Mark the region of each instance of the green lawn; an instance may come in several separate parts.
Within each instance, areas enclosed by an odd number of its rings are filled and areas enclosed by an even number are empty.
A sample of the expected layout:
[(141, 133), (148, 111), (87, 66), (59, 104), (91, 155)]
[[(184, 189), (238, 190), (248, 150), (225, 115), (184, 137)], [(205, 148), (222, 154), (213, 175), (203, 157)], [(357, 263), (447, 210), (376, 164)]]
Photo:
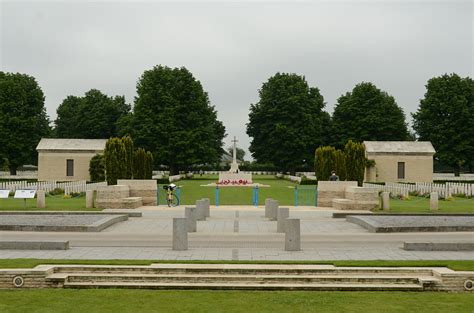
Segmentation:
[(57, 259), (0, 259), (0, 268), (32, 268), (41, 264), (79, 264), (102, 265), (149, 265), (153, 263), (180, 263), (225, 264), (331, 264), (335, 266), (349, 266), (372, 267), (398, 267), (402, 266), (413, 267), (447, 267), (454, 270), (461, 271), (474, 271), (474, 261), (468, 260), (367, 260), (327, 261), (239, 261), (217, 260), (212, 261), (190, 260), (109, 260), (79, 260)]
[[(294, 205), (295, 201), (295, 186), (298, 186), (298, 205), (303, 205), (314, 206), (315, 202), (315, 186), (300, 186), (286, 180), (281, 179), (277, 179), (273, 176), (257, 175), (253, 175), (254, 182), (271, 186), (259, 188), (259, 205), (263, 205), (266, 198), (272, 198), (278, 200), (281, 205)], [(391, 200), (391, 208), (390, 212), (401, 213), (474, 213), (474, 199), (456, 198), (452, 200), (440, 200), (439, 204), (440, 210), (433, 212), (429, 210), (429, 199), (420, 197), (413, 197), (408, 200)], [(216, 187), (206, 186), (201, 186), (217, 182), (218, 175), (205, 175), (202, 177), (197, 176), (193, 179), (182, 180), (176, 183), (181, 187), (181, 204), (188, 205), (194, 204), (196, 200), (203, 198), (209, 198), (213, 206), (215, 204), (216, 194)], [(219, 187), (219, 205), (252, 205), (253, 187)], [(67, 210), (85, 210), (85, 197), (66, 199), (60, 196), (46, 197), (46, 210), (52, 210), (56, 211)], [(23, 200), (10, 198), (8, 199), (0, 199), (0, 210), (23, 210)], [(37, 210), (35, 198), (27, 200), (27, 210)], [(165, 204), (165, 191), (160, 187), (159, 191), (160, 199), (160, 204)], [(90, 210), (99, 210), (97, 209), (87, 209)], [(381, 212), (379, 209), (374, 211)]]
[(16, 290), (0, 290), (0, 312), (133, 312), (273, 312), (359, 312), (363, 313), (380, 312), (472, 312), (472, 294), (428, 292), (419, 293), (407, 292), (317, 292), (295, 291), (286, 292), (278, 291), (169, 291), (112, 289), (86, 290), (50, 289)]
[[(265, 185), (270, 185), (270, 187), (263, 187), (259, 188), (259, 204), (263, 205), (266, 198), (272, 198), (279, 201), (281, 205), (294, 205), (294, 188), (295, 184), (289, 181), (281, 179), (277, 179), (273, 176), (259, 175), (253, 175), (253, 182)], [(209, 198), (213, 206), (215, 204), (216, 194), (216, 187), (204, 186), (200, 186), (217, 182), (219, 176), (215, 175), (204, 175), (200, 177), (196, 175), (195, 179), (183, 180), (176, 183), (181, 189), (181, 204), (194, 204), (196, 200), (203, 198)], [(252, 205), (252, 187), (219, 187), (219, 204), (222, 205)], [(165, 195), (162, 189), (160, 191), (160, 203), (165, 203)], [(303, 186), (307, 188), (311, 186)], [(312, 186), (313, 190), (316, 187)]]
[[(407, 200), (396, 200), (392, 199), (390, 202), (390, 213), (474, 213), (474, 199), (458, 198), (454, 198), (451, 200), (439, 200), (439, 210), (435, 211), (432, 211), (428, 208), (430, 207), (428, 198), (420, 197), (412, 197)], [(378, 213), (381, 210), (377, 210)]]
[[(64, 199), (62, 195), (58, 195), (54, 196), (50, 196), (46, 197), (46, 209), (38, 209), (36, 206), (36, 199), (27, 199), (26, 204), (26, 210), (30, 211), (39, 210), (66, 211), (100, 211), (100, 209), (86, 209), (85, 207), (86, 203), (85, 196), (67, 199)], [(7, 211), (11, 210), (20, 211), (24, 210), (24, 199), (15, 199), (11, 197), (7, 199), (0, 199), (0, 211)]]

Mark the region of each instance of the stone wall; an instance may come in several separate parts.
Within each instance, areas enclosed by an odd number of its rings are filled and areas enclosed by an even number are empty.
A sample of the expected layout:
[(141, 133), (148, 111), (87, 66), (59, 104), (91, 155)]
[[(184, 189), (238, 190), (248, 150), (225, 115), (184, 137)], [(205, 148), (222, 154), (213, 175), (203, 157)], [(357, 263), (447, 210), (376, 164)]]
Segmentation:
[(130, 197), (141, 197), (142, 199), (143, 205), (148, 206), (157, 206), (157, 185), (156, 180), (123, 180), (119, 179), (117, 182), (118, 185), (125, 185), (129, 187), (130, 193)]
[[(367, 158), (375, 161), (375, 166), (376, 174), (375, 181), (380, 182), (433, 182), (433, 159), (432, 155), (420, 155), (398, 154), (367, 154)], [(405, 179), (398, 179), (397, 175), (398, 171), (398, 162), (405, 162)], [(369, 173), (366, 172), (366, 181), (374, 181), (374, 176), (367, 177)]]
[(378, 193), (377, 189), (369, 187), (364, 187), (350, 186), (345, 188), (345, 198), (333, 199), (332, 203), (332, 207), (336, 209), (349, 210), (370, 210), (375, 208), (379, 206), (379, 200)]
[(357, 181), (318, 181), (318, 207), (332, 207), (332, 199), (345, 198), (345, 193), (346, 187), (353, 186), (357, 186)]
[[(73, 152), (69, 151), (63, 152), (60, 151), (56, 152), (39, 152), (38, 157), (38, 181), (77, 181), (81, 180), (90, 181), (89, 168), (89, 164), (91, 159), (97, 152)], [(74, 176), (67, 176), (66, 165), (68, 159), (74, 160)]]
[(97, 190), (96, 205), (94, 205), (98, 208), (105, 209), (133, 209), (139, 207), (143, 205), (142, 198), (140, 197), (130, 197), (130, 187), (127, 185), (113, 185), (111, 186), (99, 186)]

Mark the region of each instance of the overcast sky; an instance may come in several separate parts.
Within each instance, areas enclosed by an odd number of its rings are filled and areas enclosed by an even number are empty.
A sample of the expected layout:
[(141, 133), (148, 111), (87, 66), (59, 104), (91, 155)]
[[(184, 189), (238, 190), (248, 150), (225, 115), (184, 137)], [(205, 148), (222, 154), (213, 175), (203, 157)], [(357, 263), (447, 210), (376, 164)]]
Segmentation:
[(137, 79), (144, 71), (158, 64), (174, 67), (185, 66), (201, 81), (227, 130), (226, 147), (234, 134), (240, 141), (239, 145), (247, 150), (250, 140), (245, 131), (250, 104), (258, 101), (258, 90), (264, 81), (277, 72), (289, 72), (304, 75), (311, 86), (319, 87), (326, 101), (326, 110), (332, 113), (336, 99), (362, 81), (370, 81), (394, 96), (408, 117), (415, 111), (425, 91), (424, 85), (430, 77), (455, 72), (462, 76), (473, 76), (473, 1), (454, 1), (441, 2), (377, 1), (272, 3), (226, 2), (131, 3), (114, 1), (73, 3), (58, 1), (49, 2), (1, 1), (1, 14), (0, 67), (2, 71), (27, 73), (35, 77), (45, 93), (47, 112), (51, 119), (55, 119), (57, 107), (67, 95), (82, 95), (91, 88), (99, 89), (109, 95), (124, 95), (129, 103), (133, 104)]

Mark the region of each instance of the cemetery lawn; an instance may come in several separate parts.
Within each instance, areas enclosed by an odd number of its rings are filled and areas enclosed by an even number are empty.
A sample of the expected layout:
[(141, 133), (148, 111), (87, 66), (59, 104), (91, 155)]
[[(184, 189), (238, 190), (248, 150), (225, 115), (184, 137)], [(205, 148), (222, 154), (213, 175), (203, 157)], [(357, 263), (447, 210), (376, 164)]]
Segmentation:
[[(294, 205), (294, 188), (296, 184), (287, 180), (274, 178), (276, 177), (272, 175), (253, 175), (253, 182), (271, 186), (259, 188), (259, 205), (264, 205), (266, 198), (272, 198), (279, 201), (280, 205)], [(215, 205), (216, 191), (216, 186), (200, 186), (218, 182), (218, 175), (203, 175), (202, 177), (195, 175), (194, 179), (187, 179), (176, 182), (175, 184), (181, 187), (181, 204), (194, 204), (196, 200), (203, 198), (210, 198), (211, 205)], [(252, 205), (252, 187), (219, 187), (219, 205)], [(160, 204), (165, 204), (165, 194), (160, 184)], [(306, 188), (315, 188), (315, 186), (303, 186)], [(314, 200), (312, 202), (314, 206)]]
[[(58, 195), (54, 196), (50, 196), (46, 197), (46, 209), (38, 209), (36, 206), (36, 199), (27, 199), (26, 204), (26, 210), (29, 211), (43, 210), (60, 211), (99, 211), (102, 209), (85, 209), (86, 201), (85, 196), (78, 197), (67, 199), (63, 198), (63, 195)], [(15, 199), (11, 197), (7, 199), (0, 199), (0, 211), (24, 211), (24, 199)]]
[(373, 267), (399, 267), (403, 266), (410, 267), (447, 267), (453, 270), (460, 271), (474, 271), (474, 260), (351, 260), (333, 261), (329, 260), (325, 261), (242, 261), (220, 260), (152, 260), (113, 260), (61, 259), (32, 259), (34, 258), (24, 259), (19, 258), (17, 259), (0, 259), (0, 268), (33, 268), (38, 265), (43, 264), (72, 264), (95, 265), (149, 265), (153, 263), (168, 263), (191, 264), (328, 264), (336, 266)]
[[(429, 199), (422, 197), (412, 197), (407, 200), (397, 200), (391, 199), (390, 204), (390, 211), (386, 213), (469, 213), (474, 214), (474, 199), (462, 198), (454, 198), (451, 200), (439, 200), (439, 210), (435, 211), (431, 211), (429, 208)], [(376, 212), (380, 213), (385, 211), (377, 210)]]
[(100, 289), (92, 290), (53, 289), (9, 289), (0, 291), (0, 312), (12, 312), (194, 312), (317, 312), (359, 312), (363, 313), (380, 312), (472, 312), (472, 294), (465, 293), (419, 292), (326, 292), (290, 291), (217, 291), (167, 290), (163, 291), (155, 290)]

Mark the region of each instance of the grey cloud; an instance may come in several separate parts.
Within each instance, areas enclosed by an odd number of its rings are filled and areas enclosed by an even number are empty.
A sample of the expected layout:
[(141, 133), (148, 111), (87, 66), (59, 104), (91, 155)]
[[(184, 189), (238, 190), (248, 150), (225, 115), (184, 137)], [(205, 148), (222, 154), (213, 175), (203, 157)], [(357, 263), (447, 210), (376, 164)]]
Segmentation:
[(407, 114), (416, 110), (427, 80), (433, 76), (453, 72), (472, 77), (473, 67), (473, 6), (471, 1), (421, 2), (382, 2), (252, 3), (151, 3), (95, 2), (73, 3), (35, 1), (35, 2), (1, 2), (1, 32), (0, 67), (4, 71), (29, 73), (37, 78), (47, 97), (46, 104), (49, 115), (54, 119), (57, 106), (69, 94), (79, 95), (91, 88), (98, 88), (111, 95), (125, 95), (128, 102), (133, 103), (136, 82), (143, 71), (157, 64), (172, 66), (186, 66), (201, 81), (229, 134), (228, 146), (233, 135), (238, 137), (242, 146), (247, 149), (250, 140), (244, 132), (250, 104), (258, 101), (258, 89), (265, 80), (276, 72), (293, 72), (305, 75), (310, 84), (319, 87), (327, 103), (327, 110), (331, 112), (338, 97), (362, 81), (371, 81), (394, 96)]

